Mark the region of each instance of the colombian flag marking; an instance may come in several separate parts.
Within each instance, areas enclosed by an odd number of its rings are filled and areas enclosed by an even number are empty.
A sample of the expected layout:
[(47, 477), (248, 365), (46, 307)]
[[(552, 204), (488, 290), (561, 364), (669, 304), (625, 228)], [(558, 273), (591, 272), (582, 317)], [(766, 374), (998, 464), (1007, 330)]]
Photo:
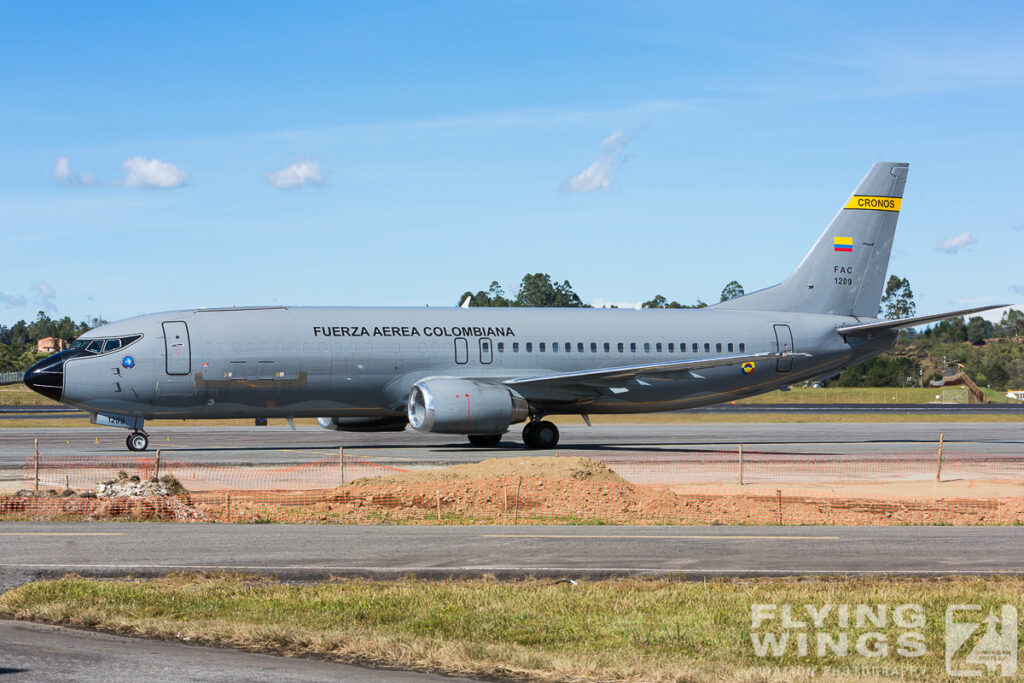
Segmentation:
[(834, 237), (834, 251), (839, 252), (852, 252), (853, 248), (853, 241), (852, 237), (838, 237)]

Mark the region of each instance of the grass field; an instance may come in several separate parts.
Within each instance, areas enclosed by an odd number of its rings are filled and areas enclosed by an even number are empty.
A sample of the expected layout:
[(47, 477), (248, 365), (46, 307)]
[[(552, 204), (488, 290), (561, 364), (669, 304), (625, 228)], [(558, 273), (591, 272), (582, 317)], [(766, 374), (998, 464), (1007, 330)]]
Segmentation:
[[(356, 580), (310, 585), (289, 585), (254, 576), (181, 574), (159, 579), (106, 581), (69, 578), (27, 584), (0, 596), (0, 615), (157, 638), (175, 639), (291, 655), (315, 655), (343, 661), (458, 674), (542, 680), (722, 681), (727, 680), (934, 680), (944, 676), (944, 614), (948, 604), (980, 603), (983, 615), (1005, 603), (1024, 611), (1024, 577), (933, 579), (903, 578), (841, 578), (722, 580), (701, 583), (658, 579), (619, 579), (572, 584), (530, 579), (511, 583), (488, 579), (439, 581), (408, 579), (388, 582)], [(780, 656), (756, 654), (752, 630), (762, 644), (767, 634), (789, 633), (789, 644)], [(816, 650), (820, 632), (837, 644), (848, 638), (847, 654)], [(778, 605), (774, 617), (752, 627), (756, 604)], [(804, 606), (835, 605), (815, 628)], [(784, 604), (807, 626), (784, 628), (781, 619)], [(811, 647), (805, 657), (797, 651), (798, 633), (807, 633)], [(874, 620), (854, 618), (858, 605), (865, 605)], [(849, 624), (842, 624), (839, 605), (849, 605)], [(972, 648), (984, 627), (967, 644)]]

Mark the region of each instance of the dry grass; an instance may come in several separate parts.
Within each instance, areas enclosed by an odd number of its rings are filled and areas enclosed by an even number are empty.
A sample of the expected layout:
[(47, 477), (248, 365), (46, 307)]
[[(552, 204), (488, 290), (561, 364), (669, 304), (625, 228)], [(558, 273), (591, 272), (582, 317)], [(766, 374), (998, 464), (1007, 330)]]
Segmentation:
[[(342, 661), (469, 675), (541, 680), (706, 681), (802, 680), (809, 677), (806, 667), (818, 667), (814, 680), (881, 680), (876, 671), (856, 673), (860, 667), (891, 667), (901, 679), (933, 680), (944, 674), (943, 615), (948, 603), (981, 603), (986, 614), (989, 607), (1009, 602), (1024, 611), (1024, 577), (936, 579), (896, 578), (853, 579), (833, 578), (685, 582), (662, 579), (623, 579), (569, 584), (533, 579), (508, 583), (488, 579), (433, 581), (410, 579), (388, 582), (357, 580), (296, 586), (254, 576), (182, 574), (146, 581), (105, 581), (68, 578), (25, 585), (0, 597), (0, 615), (157, 638), (178, 639), (288, 655), (316, 655)], [(756, 657), (751, 641), (751, 605), (759, 603), (792, 604), (796, 611), (806, 604), (923, 605), (926, 621), (921, 631), (927, 651), (922, 657), (867, 658), (854, 652), (845, 657), (798, 657), (792, 649), (780, 659)], [(849, 627), (851, 642), (866, 631), (882, 632), (894, 646), (900, 630), (890, 616), (885, 626)], [(822, 628), (834, 637), (842, 629), (833, 617)], [(851, 675), (822, 672), (825, 666), (852, 668)], [(782, 630), (777, 621), (761, 630)]]

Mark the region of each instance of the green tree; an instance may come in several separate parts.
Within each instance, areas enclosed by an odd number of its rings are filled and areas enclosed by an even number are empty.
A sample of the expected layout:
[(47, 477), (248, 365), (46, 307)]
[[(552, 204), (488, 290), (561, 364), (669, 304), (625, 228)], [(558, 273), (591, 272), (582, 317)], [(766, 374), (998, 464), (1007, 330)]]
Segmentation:
[(880, 309), (886, 319), (895, 320), (913, 317), (916, 312), (916, 305), (913, 300), (914, 296), (909, 282), (906, 278), (902, 278), (891, 274), (887, 282)]
[(675, 301), (668, 302), (666, 298), (659, 294), (652, 299), (641, 304), (641, 308), (671, 308), (675, 309), (682, 308), (682, 306), (679, 302)]
[(475, 294), (469, 291), (466, 292), (460, 297), (459, 304), (465, 301), (466, 297), (470, 297), (469, 307), (507, 307), (513, 304), (505, 296), (503, 289), (497, 281), (493, 281), (487, 291), (480, 291)]
[(970, 318), (967, 324), (967, 339), (971, 344), (978, 345), (984, 343), (984, 340), (992, 337), (994, 332), (994, 327), (992, 323), (978, 316)]
[(996, 327), (995, 335), (1001, 337), (1011, 337), (1024, 336), (1024, 312), (1016, 309), (1010, 309), (1004, 313), (1000, 322)]
[(734, 280), (726, 285), (722, 291), (720, 297), (721, 302), (727, 301), (744, 295), (745, 293), (744, 289), (738, 281)]
[(553, 283), (549, 274), (542, 273), (524, 275), (514, 305), (526, 307), (585, 307), (585, 305), (577, 294), (573, 290), (568, 280), (558, 283)]

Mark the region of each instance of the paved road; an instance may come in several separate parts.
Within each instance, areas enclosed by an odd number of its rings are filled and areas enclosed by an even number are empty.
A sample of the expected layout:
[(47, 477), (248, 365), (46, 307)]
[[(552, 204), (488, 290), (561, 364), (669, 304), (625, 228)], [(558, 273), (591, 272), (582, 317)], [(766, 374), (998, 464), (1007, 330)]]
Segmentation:
[(125, 680), (186, 681), (222, 681), (271, 680), (282, 683), (296, 681), (351, 681), (381, 683), (392, 681), (403, 683), (434, 682), (438, 683), (461, 680), (435, 675), (387, 670), (376, 670), (306, 658), (288, 658), (173, 642), (145, 640), (24, 622), (0, 620), (0, 675), (5, 683), (67, 680), (102, 683)]
[(356, 575), (386, 578), (411, 574), (427, 577), (493, 574), (504, 578), (531, 575), (555, 576), (682, 575), (690, 577), (832, 574), (900, 574), (923, 575), (1016, 573), (1024, 571), (1024, 527), (742, 527), (432, 526), (204, 525), (93, 523), (0, 523), (0, 591), (35, 578), (74, 572), (87, 576), (160, 575), (173, 571), (222, 569), (275, 575), (288, 580), (319, 580), (334, 575)]

